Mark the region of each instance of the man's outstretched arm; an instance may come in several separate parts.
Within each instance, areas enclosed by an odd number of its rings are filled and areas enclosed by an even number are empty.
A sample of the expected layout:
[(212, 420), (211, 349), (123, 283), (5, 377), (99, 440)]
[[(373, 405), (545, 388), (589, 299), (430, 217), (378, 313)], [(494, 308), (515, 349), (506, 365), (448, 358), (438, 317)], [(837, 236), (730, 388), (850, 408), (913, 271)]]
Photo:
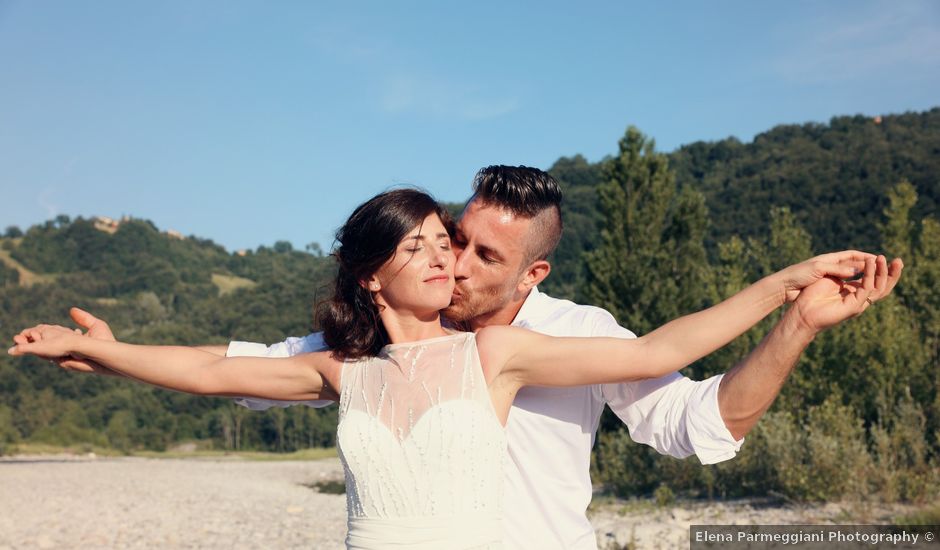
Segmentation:
[(732, 436), (737, 440), (744, 438), (773, 403), (806, 347), (817, 335), (800, 324), (795, 317), (794, 309), (790, 309), (743, 361), (725, 373), (718, 390), (718, 405), (721, 417)]
[[(729, 431), (735, 439), (741, 439), (750, 431), (775, 400), (802, 353), (818, 333), (850, 318), (839, 314), (835, 307), (842, 293), (851, 291), (850, 283), (843, 283), (828, 279), (823, 279), (801, 291), (797, 299), (773, 328), (745, 359), (726, 373), (720, 383), (717, 397), (720, 414)], [(883, 256), (877, 257), (876, 286), (870, 297), (871, 304), (889, 295), (899, 280), (903, 266), (900, 259), (893, 260), (889, 266)]]
[[(679, 375), (627, 384), (613, 384), (602, 386), (602, 398), (629, 428), (632, 440), (654, 447), (660, 453), (682, 458), (695, 454), (706, 465), (734, 458), (745, 436), (774, 401), (801, 354), (823, 326), (793, 321), (827, 322), (831, 326), (845, 320), (849, 316), (832, 316), (840, 307), (824, 307), (828, 302), (841, 302), (840, 285), (831, 281), (814, 289), (803, 297), (808, 288), (788, 297), (790, 301), (797, 300), (760, 344), (740, 363), (728, 371), (701, 381), (694, 381)], [(877, 282), (878, 294), (872, 294), (872, 301), (888, 296), (900, 276), (902, 264), (896, 259), (886, 272), (881, 258), (881, 280)], [(818, 293), (829, 294), (824, 301)], [(607, 324), (614, 324), (612, 317)]]

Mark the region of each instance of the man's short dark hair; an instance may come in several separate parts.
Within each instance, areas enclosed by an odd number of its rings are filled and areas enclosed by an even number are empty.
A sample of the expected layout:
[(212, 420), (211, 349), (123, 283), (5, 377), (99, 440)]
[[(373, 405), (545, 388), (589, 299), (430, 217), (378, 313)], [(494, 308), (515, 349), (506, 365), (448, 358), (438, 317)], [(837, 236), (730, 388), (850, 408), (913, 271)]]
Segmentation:
[(474, 194), (471, 200), (478, 199), (489, 205), (493, 205), (507, 209), (515, 215), (534, 220), (530, 231), (527, 257), (523, 267), (527, 266), (533, 261), (546, 259), (558, 245), (563, 230), (560, 209), (562, 198), (562, 192), (556, 180), (549, 174), (539, 169), (523, 166), (493, 165), (479, 170), (474, 179), (473, 186)]

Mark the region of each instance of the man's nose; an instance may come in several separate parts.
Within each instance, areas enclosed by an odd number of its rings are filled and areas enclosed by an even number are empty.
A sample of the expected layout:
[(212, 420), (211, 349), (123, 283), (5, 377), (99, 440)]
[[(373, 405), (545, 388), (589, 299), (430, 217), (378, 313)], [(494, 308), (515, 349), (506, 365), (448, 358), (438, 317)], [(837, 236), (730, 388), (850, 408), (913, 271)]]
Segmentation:
[(464, 248), (455, 248), (456, 260), (454, 266), (454, 275), (456, 280), (461, 280), (469, 277), (468, 265), (466, 260), (469, 256)]

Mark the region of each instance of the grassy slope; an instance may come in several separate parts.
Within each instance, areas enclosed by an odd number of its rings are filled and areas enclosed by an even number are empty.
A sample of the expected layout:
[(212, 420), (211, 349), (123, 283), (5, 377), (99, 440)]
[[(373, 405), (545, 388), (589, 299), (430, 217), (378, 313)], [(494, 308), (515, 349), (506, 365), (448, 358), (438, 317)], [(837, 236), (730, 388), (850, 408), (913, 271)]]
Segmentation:
[(15, 269), (19, 272), (21, 286), (30, 286), (39, 283), (48, 283), (55, 281), (55, 275), (47, 274), (40, 274), (32, 272), (10, 256), (9, 251), (0, 248), (0, 261)]

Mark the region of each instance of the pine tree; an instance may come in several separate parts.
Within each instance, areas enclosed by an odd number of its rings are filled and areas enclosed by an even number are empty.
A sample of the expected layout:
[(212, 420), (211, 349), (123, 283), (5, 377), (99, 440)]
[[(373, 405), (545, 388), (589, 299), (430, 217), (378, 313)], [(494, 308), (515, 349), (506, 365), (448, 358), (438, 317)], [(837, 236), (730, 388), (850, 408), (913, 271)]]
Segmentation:
[(586, 300), (609, 310), (621, 324), (639, 333), (644, 333), (678, 316), (705, 307), (713, 297), (703, 241), (708, 227), (707, 212), (703, 196), (692, 188), (677, 190), (674, 175), (668, 166), (666, 155), (655, 152), (655, 144), (632, 125), (619, 143), (619, 154), (607, 166), (607, 182), (598, 187), (599, 209), (603, 216), (600, 244), (585, 256), (587, 271)]

